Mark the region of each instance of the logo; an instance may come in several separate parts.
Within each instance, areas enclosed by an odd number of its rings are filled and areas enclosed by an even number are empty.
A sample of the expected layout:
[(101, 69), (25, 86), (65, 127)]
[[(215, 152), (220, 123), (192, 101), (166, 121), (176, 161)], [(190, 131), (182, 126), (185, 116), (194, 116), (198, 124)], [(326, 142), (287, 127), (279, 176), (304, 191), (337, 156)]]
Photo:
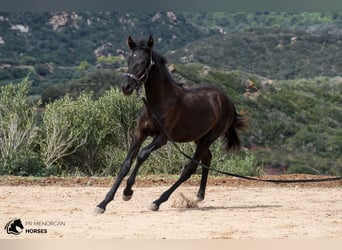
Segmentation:
[(22, 225), (21, 219), (16, 219), (9, 221), (6, 225), (4, 229), (5, 229), (8, 234), (18, 235), (22, 233), (24, 228), (23, 223)]
[[(22, 222), (20, 218), (17, 218), (10, 221), (5, 225), (4, 229), (6, 230), (7, 234), (19, 235), (23, 233), (26, 234), (46, 234), (52, 230), (56, 229), (58, 227), (63, 227), (67, 226), (65, 221), (53, 220), (44, 221), (38, 220), (32, 220), (24, 221)], [(25, 224), (25, 228), (24, 230), (24, 226)]]

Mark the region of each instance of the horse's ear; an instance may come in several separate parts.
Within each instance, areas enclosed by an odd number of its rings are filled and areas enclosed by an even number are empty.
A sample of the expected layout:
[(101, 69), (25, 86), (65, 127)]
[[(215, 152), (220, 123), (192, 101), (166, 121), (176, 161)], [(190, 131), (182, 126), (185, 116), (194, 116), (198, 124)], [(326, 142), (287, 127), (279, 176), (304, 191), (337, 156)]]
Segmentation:
[(130, 49), (133, 50), (135, 47), (136, 49), (136, 44), (131, 37), (130, 35), (127, 40), (127, 44)]
[(154, 40), (152, 36), (150, 34), (148, 41), (148, 43), (147, 43), (151, 50), (152, 49), (153, 49), (154, 44)]

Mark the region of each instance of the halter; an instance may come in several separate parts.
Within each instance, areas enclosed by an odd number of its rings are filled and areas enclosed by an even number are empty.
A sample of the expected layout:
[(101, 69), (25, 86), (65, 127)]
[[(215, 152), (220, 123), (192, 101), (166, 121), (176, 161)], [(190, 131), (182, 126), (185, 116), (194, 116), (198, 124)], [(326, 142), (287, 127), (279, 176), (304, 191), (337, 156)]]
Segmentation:
[[(138, 92), (142, 84), (145, 84), (146, 80), (147, 82), (149, 72), (151, 69), (151, 68), (155, 63), (152, 58), (152, 52), (150, 58), (150, 63), (146, 69), (145, 70), (144, 74), (143, 74), (139, 77), (131, 73), (126, 73), (125, 72), (124, 77), (128, 77), (136, 81), (137, 83), (137, 85), (133, 88), (137, 90), (137, 92)], [(142, 80), (145, 78), (145, 79), (143, 82)]]

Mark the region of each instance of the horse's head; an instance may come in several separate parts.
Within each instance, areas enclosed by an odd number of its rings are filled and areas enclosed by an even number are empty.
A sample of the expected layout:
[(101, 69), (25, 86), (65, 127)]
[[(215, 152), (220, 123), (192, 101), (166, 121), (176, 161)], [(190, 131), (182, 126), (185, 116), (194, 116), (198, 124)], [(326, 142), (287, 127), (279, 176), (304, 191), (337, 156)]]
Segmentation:
[(142, 84), (146, 82), (150, 70), (154, 63), (152, 59), (152, 51), (154, 44), (154, 40), (151, 35), (147, 41), (143, 40), (136, 43), (133, 39), (129, 36), (127, 40), (127, 44), (129, 48), (132, 52), (128, 59), (127, 58), (128, 68), (127, 73), (125, 73), (121, 86), (122, 90), (125, 95), (131, 95), (134, 89), (138, 90)]
[(11, 221), (6, 224), (5, 228), (8, 234), (12, 234), (17, 235), (21, 233), (24, 228), (23, 223), (22, 225), (21, 219), (15, 219)]

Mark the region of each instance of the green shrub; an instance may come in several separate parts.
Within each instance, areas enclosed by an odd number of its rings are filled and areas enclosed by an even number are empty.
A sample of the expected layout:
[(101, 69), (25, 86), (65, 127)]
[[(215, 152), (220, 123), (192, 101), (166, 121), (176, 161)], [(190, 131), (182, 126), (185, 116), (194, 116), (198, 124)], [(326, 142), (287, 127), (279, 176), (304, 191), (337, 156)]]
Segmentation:
[[(177, 149), (170, 141), (169, 143), (151, 154), (151, 155), (147, 160), (142, 166), (139, 172), (144, 175), (151, 174), (179, 174), (184, 166), (188, 161)], [(196, 146), (192, 143), (179, 143), (178, 145), (180, 149), (189, 155), (192, 156)], [(145, 144), (151, 141), (149, 138)]]
[(65, 95), (64, 91), (61, 86), (51, 85), (50, 85), (44, 89), (41, 94), (41, 98), (43, 105), (45, 105), (49, 103), (53, 102), (58, 99), (64, 96)]
[(44, 64), (35, 64), (34, 68), (37, 74), (39, 74), (41, 76), (47, 76), (45, 75), (50, 74), (50, 70), (48, 65)]
[[(31, 107), (28, 101), (28, 92), (30, 84), (27, 77), (23, 81), (15, 85), (11, 84), (0, 87), (0, 160), (1, 164), (0, 168), (10, 169), (8, 161), (12, 159), (16, 159), (18, 153), (22, 150), (28, 150), (33, 145), (37, 130), (35, 123), (35, 111), (33, 107)], [(1, 172), (5, 172), (8, 170), (4, 170)], [(16, 174), (12, 171), (13, 174)]]
[(108, 173), (119, 167), (116, 151), (122, 157), (122, 152), (127, 150), (135, 125), (135, 120), (139, 107), (141, 104), (134, 95), (130, 97), (125, 97), (116, 89), (112, 88), (97, 100), (93, 100), (91, 93), (84, 93), (75, 99), (73, 99), (67, 96), (46, 106), (43, 116), (43, 122), (40, 132), (40, 145), (42, 157), (44, 162), (48, 168), (58, 168), (62, 171), (68, 173), (79, 173), (89, 175)]
[[(211, 149), (213, 157), (212, 162), (212, 167), (218, 170), (240, 175), (251, 176), (258, 176), (262, 174), (262, 166), (258, 165), (257, 161), (255, 156), (248, 151), (243, 150), (243, 149), (239, 152), (225, 154), (222, 150), (221, 141), (217, 141), (212, 145)], [(217, 173), (214, 174), (217, 175)]]
[(77, 69), (83, 71), (87, 70), (90, 66), (89, 62), (87, 61), (81, 61), (79, 65), (78, 64)]
[[(211, 169), (214, 169), (231, 173), (250, 176), (257, 176), (262, 173), (262, 169), (257, 163), (255, 156), (251, 154), (247, 151), (243, 151), (239, 153), (234, 153), (225, 154), (221, 147), (221, 141), (217, 140), (211, 147), (212, 156)], [(151, 157), (145, 162), (140, 171), (141, 174), (158, 174), (162, 173), (167, 174), (179, 174), (185, 164), (189, 162), (187, 158), (183, 156), (173, 144), (169, 142), (169, 143), (157, 151), (152, 153)], [(190, 156), (192, 156), (195, 151), (195, 145), (192, 143), (183, 143), (178, 145), (181, 150)], [(222, 175), (215, 172), (211, 172), (212, 175)], [(198, 166), (197, 172), (200, 172), (201, 166)]]
[(46, 169), (38, 154), (29, 149), (23, 149), (18, 151), (10, 157), (7, 161), (6, 165), (2, 168), (0, 168), (0, 175), (6, 175), (29, 176), (45, 176), (47, 173)]

